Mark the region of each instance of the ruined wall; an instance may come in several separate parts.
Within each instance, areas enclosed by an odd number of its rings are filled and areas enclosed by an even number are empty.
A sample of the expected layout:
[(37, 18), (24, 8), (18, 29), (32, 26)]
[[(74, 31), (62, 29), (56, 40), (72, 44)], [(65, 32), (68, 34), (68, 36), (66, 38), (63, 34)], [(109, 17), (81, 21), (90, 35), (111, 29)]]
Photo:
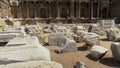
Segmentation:
[[(111, 6), (111, 2), (113, 1), (110, 0), (110, 3), (109, 0), (48, 0), (50, 1), (46, 0), (35, 0), (37, 1), (31, 0), (15, 0), (11, 6), (11, 17), (16, 18), (31, 19), (35, 19), (36, 17), (38, 21), (39, 20), (46, 22), (54, 22), (58, 21), (58, 22), (60, 21), (65, 23), (66, 22), (93, 22), (95, 22), (91, 20), (103, 19), (103, 18), (105, 19), (117, 16), (118, 17), (120, 16), (119, 13), (119, 4), (114, 4), (113, 2)], [(114, 2), (117, 2), (117, 0), (114, 0)], [(14, 4), (15, 3), (17, 4)]]
[(11, 14), (10, 9), (9, 2), (6, 0), (0, 0), (0, 17), (2, 18), (6, 17), (10, 17), (10, 12)]

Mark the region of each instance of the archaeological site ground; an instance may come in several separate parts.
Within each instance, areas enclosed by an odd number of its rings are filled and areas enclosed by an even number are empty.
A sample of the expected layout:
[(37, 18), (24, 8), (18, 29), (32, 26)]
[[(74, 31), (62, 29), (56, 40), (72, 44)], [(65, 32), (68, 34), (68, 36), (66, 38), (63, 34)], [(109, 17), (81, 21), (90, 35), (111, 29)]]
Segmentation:
[(0, 68), (120, 68), (120, 15), (120, 1), (118, 0), (0, 0)]

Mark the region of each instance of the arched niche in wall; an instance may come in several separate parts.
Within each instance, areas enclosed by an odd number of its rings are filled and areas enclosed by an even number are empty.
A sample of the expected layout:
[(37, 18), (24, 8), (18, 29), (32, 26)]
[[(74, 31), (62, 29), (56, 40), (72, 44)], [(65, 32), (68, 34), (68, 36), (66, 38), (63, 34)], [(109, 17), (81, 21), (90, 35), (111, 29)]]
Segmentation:
[(69, 10), (70, 7), (69, 2), (61, 2), (60, 5), (60, 17), (62, 18), (66, 18), (70, 17), (70, 8)]
[(42, 7), (40, 9), (40, 18), (47, 18), (47, 14), (45, 13), (47, 13), (46, 8)]

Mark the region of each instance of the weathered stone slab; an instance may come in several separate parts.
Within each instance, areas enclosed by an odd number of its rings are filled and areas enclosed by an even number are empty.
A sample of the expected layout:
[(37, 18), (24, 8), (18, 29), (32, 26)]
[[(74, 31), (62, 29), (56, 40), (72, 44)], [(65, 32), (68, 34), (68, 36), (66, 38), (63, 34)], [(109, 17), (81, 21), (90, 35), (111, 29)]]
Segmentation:
[(45, 25), (43, 28), (43, 31), (46, 33), (50, 33), (54, 31), (54, 29), (55, 31), (57, 27), (58, 29), (58, 26), (53, 24), (49, 25)]
[(85, 43), (91, 45), (91, 46), (95, 45), (99, 45), (100, 43), (99, 39), (99, 35), (98, 35), (94, 33), (86, 33), (83, 35), (83, 39)]
[(111, 28), (107, 30), (106, 31), (107, 35), (107, 39), (111, 41), (120, 41), (120, 30), (117, 28)]
[(5, 27), (4, 30), (3, 34), (4, 33), (20, 33), (21, 34), (21, 38), (22, 37), (26, 36), (25, 29), (24, 27)]
[(83, 42), (83, 40), (82, 36), (76, 35), (73, 36), (73, 37), (76, 42), (78, 43)]
[(55, 45), (59, 44), (59, 42), (63, 40), (65, 38), (64, 34), (58, 33), (52, 33), (54, 34), (50, 34), (48, 37), (48, 41), (49, 45)]
[[(18, 48), (14, 47), (10, 47), (2, 49), (1, 47), (0, 52), (1, 50), (0, 55), (0, 59), (3, 60), (8, 59), (6, 61), (14, 60), (15, 61), (30, 61), (43, 60), (50, 60), (50, 55), (49, 50), (41, 46), (37, 47), (38, 48), (34, 47), (22, 47)], [(13, 50), (14, 49), (16, 50)]]
[(39, 40), (36, 36), (33, 36), (29, 37), (23, 37), (25, 38), (18, 37), (11, 40), (5, 45), (8, 46), (13, 46), (26, 45), (33, 45), (31, 46), (35, 45), (35, 46), (39, 45)]
[(30, 25), (25, 27), (28, 29), (30, 36), (35, 36), (40, 37), (42, 33), (42, 28), (38, 27), (40, 26), (34, 25)]
[(69, 33), (69, 29), (65, 28), (67, 27), (62, 26), (58, 26), (55, 30), (52, 31), (55, 33), (60, 33), (66, 35), (70, 34)]
[(64, 39), (60, 42), (58, 50), (55, 51), (58, 51), (59, 53), (64, 52), (77, 51), (77, 45), (75, 41), (71, 39), (67, 38)]
[[(10, 60), (17, 61), (29, 61), (36, 60), (34, 61), (39, 60), (50, 60), (50, 55), (49, 50), (44, 47), (40, 44), (39, 43), (38, 38), (36, 37), (29, 37), (25, 38), (16, 38), (10, 41), (6, 46), (7, 47), (0, 47), (0, 58), (1, 60), (5, 60), (9, 62)], [(9, 46), (11, 47), (8, 47)]]
[(61, 64), (51, 61), (45, 61), (41, 60), (43, 61), (37, 61), (23, 62), (15, 63), (4, 65), (0, 65), (0, 68), (63, 68)]
[(116, 60), (120, 62), (120, 43), (118, 42), (114, 42), (111, 44), (111, 48), (112, 54), (115, 60)]
[(104, 35), (105, 33), (105, 31), (101, 28), (97, 26), (99, 25), (95, 24), (94, 24), (90, 25), (90, 26), (88, 30), (88, 32), (92, 32), (100, 35)]
[(99, 20), (99, 26), (103, 28), (104, 30), (108, 29), (116, 27), (115, 26), (115, 20)]
[(98, 28), (97, 24), (91, 24), (89, 27), (88, 32), (91, 32), (97, 28)]
[(76, 34), (79, 32), (83, 31), (87, 31), (86, 30), (84, 26), (76, 26), (73, 28), (73, 32)]
[(85, 63), (81, 62), (82, 61), (77, 61), (74, 66), (74, 68), (86, 68), (86, 67)]
[(108, 49), (98, 45), (94, 45), (91, 49), (91, 51), (90, 55), (93, 57), (97, 58), (101, 58), (107, 53)]
[(83, 42), (83, 36), (89, 32), (81, 31), (79, 32), (77, 32), (77, 33), (73, 35), (74, 40), (79, 43), (82, 42)]
[(0, 32), (0, 42), (8, 42), (12, 39), (16, 37), (21, 37), (21, 34), (17, 33), (4, 33)]

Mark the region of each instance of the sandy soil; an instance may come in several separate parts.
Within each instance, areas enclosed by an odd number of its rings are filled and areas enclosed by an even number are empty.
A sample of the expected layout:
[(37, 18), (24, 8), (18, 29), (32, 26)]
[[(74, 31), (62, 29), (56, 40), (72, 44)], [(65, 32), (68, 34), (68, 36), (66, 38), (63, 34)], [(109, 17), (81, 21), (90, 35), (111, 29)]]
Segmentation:
[[(120, 63), (119, 63), (114, 60), (113, 60), (111, 51), (109, 49), (109, 53), (108, 51), (107, 54), (102, 58), (98, 60), (93, 58), (89, 56), (90, 51), (83, 48), (84, 44), (85, 43), (77, 43), (78, 49), (78, 51), (74, 52), (65, 52), (61, 54), (58, 54), (53, 51), (58, 47), (56, 46), (46, 46), (46, 48), (48, 48), (50, 50), (51, 56), (52, 61), (55, 61), (62, 64), (63, 66), (63, 68), (73, 68), (73, 66), (75, 63), (75, 62), (80, 60), (81, 61), (85, 63), (87, 68), (120, 68)], [(102, 44), (100, 45), (106, 48), (110, 49), (111, 44), (112, 42), (111, 41), (107, 41), (105, 36), (101, 36), (100, 38), (101, 38), (100, 44)]]

